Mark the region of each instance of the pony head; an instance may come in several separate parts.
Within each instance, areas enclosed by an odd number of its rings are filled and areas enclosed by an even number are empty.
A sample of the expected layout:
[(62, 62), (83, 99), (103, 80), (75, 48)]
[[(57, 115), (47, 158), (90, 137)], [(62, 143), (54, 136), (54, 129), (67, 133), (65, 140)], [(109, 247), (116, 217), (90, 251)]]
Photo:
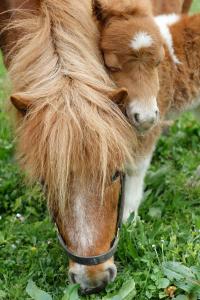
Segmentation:
[[(127, 94), (126, 89), (117, 89), (105, 71), (98, 47), (98, 32), (92, 17), (90, 1), (41, 0), (37, 11), (29, 14), (25, 13), (7, 27), (9, 31), (15, 32), (18, 39), (8, 55), (9, 67), (9, 73), (12, 81), (13, 93), (11, 100), (18, 112), (17, 126), (18, 142), (17, 152), (20, 163), (27, 172), (30, 179), (43, 182), (46, 192), (50, 214), (57, 225), (61, 237), (68, 250), (77, 256), (88, 257), (101, 255), (110, 250), (115, 235), (118, 215), (118, 205), (121, 188), (121, 182), (117, 172), (123, 171), (124, 165), (127, 159), (133, 160), (132, 147), (135, 139), (132, 129), (119, 109), (113, 102), (123, 102)], [(113, 256), (100, 264), (92, 266), (84, 265), (70, 259), (69, 268), (69, 277), (72, 282), (80, 284), (82, 289), (86, 294), (101, 290), (109, 282), (113, 281), (117, 272)]]
[[(103, 52), (105, 64), (117, 85), (125, 87), (128, 92), (128, 96), (125, 101), (121, 105), (126, 113), (130, 121), (140, 132), (144, 132), (154, 126), (159, 121), (159, 111), (157, 103), (157, 98), (159, 91), (159, 75), (158, 77), (159, 66), (164, 57), (164, 45), (159, 30), (150, 14), (145, 15), (142, 9), (138, 10), (128, 10), (120, 14), (113, 14), (115, 6), (109, 9), (110, 6), (101, 6), (100, 2), (96, 0), (94, 4), (93, 10), (99, 22), (99, 26), (101, 35), (100, 42), (100, 46)], [(106, 10), (106, 18), (100, 17), (103, 13), (104, 16)], [(131, 1), (134, 3), (137, 1)]]
[[(46, 192), (50, 214), (57, 227), (65, 245), (69, 251), (77, 256), (84, 257), (91, 257), (101, 255), (106, 253), (112, 248), (112, 244), (117, 234), (117, 228), (119, 209), (119, 202), (122, 186), (120, 172), (124, 167), (118, 151), (108, 154), (108, 164), (106, 168), (105, 180), (100, 168), (101, 160), (100, 150), (96, 143), (97, 136), (94, 138), (83, 122), (82, 136), (72, 127), (72, 132), (77, 138), (70, 154), (70, 163), (68, 160), (69, 148), (68, 150), (69, 143), (66, 123), (68, 122), (68, 117), (61, 112), (57, 112), (47, 105), (46, 107), (40, 108), (27, 98), (22, 98), (18, 95), (13, 95), (10, 100), (17, 110), (21, 125), (18, 129), (19, 138), (18, 143), (18, 154), (21, 164), (29, 172), (29, 176), (34, 177), (43, 183), (44, 189)], [(104, 288), (107, 284), (115, 279), (117, 272), (113, 257), (98, 265), (90, 266), (70, 260), (69, 267), (69, 278), (71, 282), (80, 284), (83, 293), (88, 294), (97, 292)], [(113, 101), (123, 101), (124, 96), (127, 96), (126, 90), (120, 89), (110, 96)]]

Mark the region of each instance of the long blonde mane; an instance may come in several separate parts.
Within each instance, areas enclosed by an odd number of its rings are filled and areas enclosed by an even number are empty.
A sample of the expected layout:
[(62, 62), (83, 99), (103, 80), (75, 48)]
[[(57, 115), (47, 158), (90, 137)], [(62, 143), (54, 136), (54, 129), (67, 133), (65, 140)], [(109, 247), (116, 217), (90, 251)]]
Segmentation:
[(48, 188), (50, 203), (55, 200), (64, 210), (66, 201), (69, 197), (71, 178), (81, 177), (81, 184), (87, 184), (91, 181), (91, 186), (95, 185), (102, 194), (108, 174), (115, 170), (124, 166), (125, 160), (132, 158), (131, 144), (134, 140), (132, 130), (118, 109), (108, 98), (108, 93), (114, 90), (114, 86), (105, 71), (98, 48), (98, 33), (92, 17), (90, 0), (43, 0), (38, 14), (24, 14), (9, 26), (9, 30), (15, 29), (19, 38), (9, 55), (10, 64), (9, 71), (13, 87), (13, 92), (19, 96), (30, 101), (31, 109), (25, 118), (21, 120), (18, 132), (19, 137), (18, 148), (19, 157), (22, 164), (28, 171), (31, 177), (38, 180), (44, 180)]

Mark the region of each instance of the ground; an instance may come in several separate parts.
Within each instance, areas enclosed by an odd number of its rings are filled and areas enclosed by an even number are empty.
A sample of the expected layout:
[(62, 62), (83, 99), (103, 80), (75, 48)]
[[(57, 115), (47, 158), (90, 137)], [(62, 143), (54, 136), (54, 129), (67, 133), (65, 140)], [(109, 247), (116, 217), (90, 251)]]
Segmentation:
[[(159, 143), (146, 179), (146, 185), (145, 200), (140, 211), (141, 219), (135, 227), (131, 222), (122, 228), (120, 243), (116, 257), (119, 273), (115, 282), (107, 287), (106, 291), (99, 295), (91, 296), (85, 299), (109, 300), (132, 299), (142, 300), (147, 299), (157, 300), (162, 299), (195, 300), (200, 298), (200, 167), (200, 125), (191, 114), (184, 114), (170, 130), (167, 136), (163, 136)], [(13, 155), (14, 149), (14, 137), (5, 107), (5, 100), (7, 96), (5, 92), (6, 73), (1, 62), (0, 75), (0, 229), (0, 299), (13, 300), (35, 299), (40, 300), (73, 300), (82, 299), (77, 296), (77, 286), (68, 286), (67, 275), (67, 258), (57, 241), (55, 230), (48, 216), (44, 199), (39, 186), (28, 187), (23, 183), (24, 175), (19, 169)], [(193, 7), (193, 11), (200, 10), (200, 1), (196, 0)], [(43, 293), (34, 286), (33, 282), (47, 293)]]

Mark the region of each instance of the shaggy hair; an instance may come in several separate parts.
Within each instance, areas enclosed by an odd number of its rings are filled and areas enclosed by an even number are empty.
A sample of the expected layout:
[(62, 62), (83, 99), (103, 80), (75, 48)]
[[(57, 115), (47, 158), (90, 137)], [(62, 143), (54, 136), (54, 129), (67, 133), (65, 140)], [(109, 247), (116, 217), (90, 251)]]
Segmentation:
[(28, 112), (18, 123), (18, 155), (22, 165), (28, 171), (31, 178), (44, 181), (48, 189), (50, 207), (54, 205), (59, 205), (63, 213), (70, 195), (72, 181), (79, 177), (78, 183), (99, 192), (103, 196), (105, 185), (109, 183), (113, 172), (118, 169), (122, 169), (126, 160), (133, 160), (132, 145), (135, 138), (130, 126), (126, 121), (123, 115), (107, 96), (116, 88), (105, 72), (98, 47), (98, 36), (96, 27), (93, 19), (89, 0), (75, 0), (71, 1), (63, 0), (43, 0), (38, 13), (28, 15), (24, 14), (9, 26), (9, 30), (15, 30), (19, 38), (9, 55), (9, 71), (15, 96), (26, 100), (30, 104)]
[(97, 0), (92, 0), (93, 14), (96, 16), (97, 20), (105, 22), (111, 17), (115, 17), (119, 18), (123, 17), (125, 18), (128, 16), (133, 15), (137, 15), (138, 13), (143, 16), (152, 15), (152, 8), (151, 1), (149, 0), (120, 0), (122, 1), (116, 0), (105, 0), (101, 1)]

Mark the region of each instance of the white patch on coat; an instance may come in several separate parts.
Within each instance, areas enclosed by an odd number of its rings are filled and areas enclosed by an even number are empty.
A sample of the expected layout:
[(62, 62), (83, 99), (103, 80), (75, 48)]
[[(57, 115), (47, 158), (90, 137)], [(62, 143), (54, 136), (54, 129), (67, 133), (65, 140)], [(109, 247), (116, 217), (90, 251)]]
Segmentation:
[(172, 59), (175, 64), (180, 64), (180, 62), (178, 58), (175, 53), (173, 43), (173, 39), (169, 26), (170, 26), (176, 23), (180, 20), (180, 16), (175, 14), (170, 14), (168, 15), (160, 15), (154, 18), (156, 23), (158, 26), (160, 30), (162, 36), (168, 48), (170, 55)]
[(143, 197), (144, 183), (145, 176), (151, 162), (152, 156), (154, 150), (150, 149), (148, 154), (144, 157), (143, 158), (139, 158), (137, 163), (136, 164), (133, 169), (131, 167), (127, 173), (125, 183), (125, 205), (123, 218), (123, 222), (126, 222), (132, 212), (133, 212), (137, 215), (139, 207)]
[(152, 46), (153, 42), (153, 38), (151, 37), (149, 33), (145, 32), (138, 32), (133, 38), (131, 42), (131, 46), (133, 49), (134, 50), (139, 50), (143, 48), (147, 48)]

